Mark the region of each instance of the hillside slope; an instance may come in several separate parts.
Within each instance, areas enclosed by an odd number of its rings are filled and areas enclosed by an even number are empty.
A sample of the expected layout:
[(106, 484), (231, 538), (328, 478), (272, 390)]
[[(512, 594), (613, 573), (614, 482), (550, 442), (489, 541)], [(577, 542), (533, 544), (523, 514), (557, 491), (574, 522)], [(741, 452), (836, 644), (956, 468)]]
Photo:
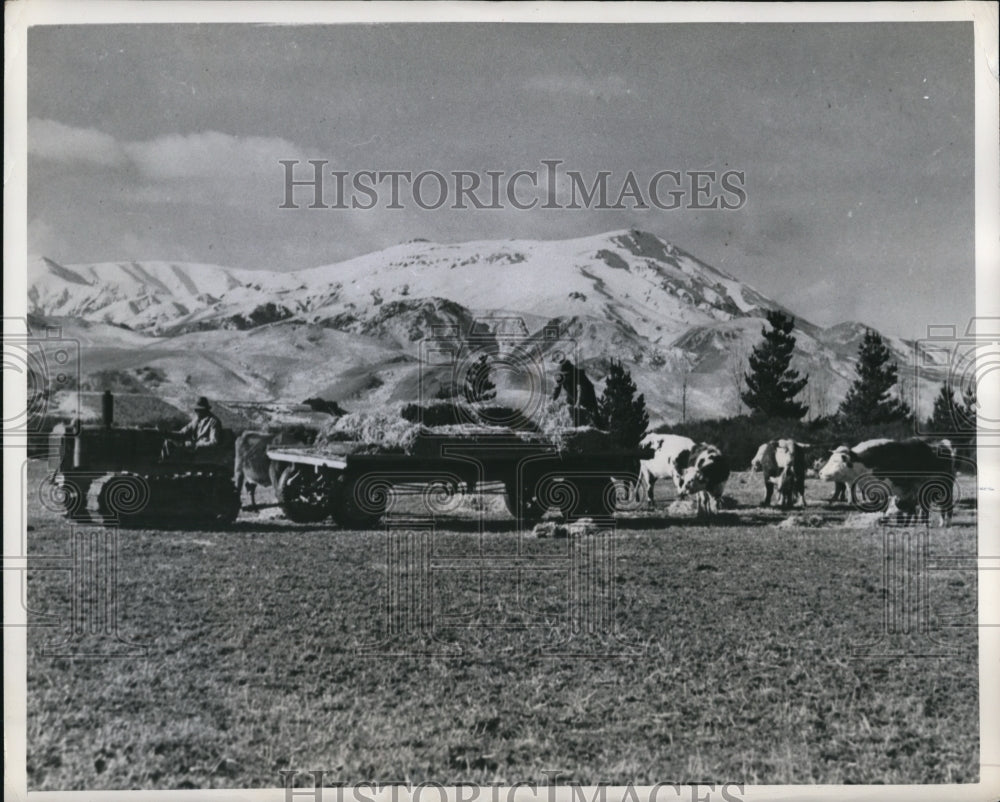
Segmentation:
[[(449, 367), (428, 364), (428, 349), (458, 354), (471, 331), (478, 347), (502, 351), (514, 336), (530, 344), (531, 359), (544, 367), (522, 365), (506, 370), (499, 385), (516, 396), (529, 391), (532, 370), (551, 380), (553, 362), (565, 355), (585, 364), (599, 382), (611, 357), (627, 362), (657, 422), (678, 419), (684, 406), (689, 417), (713, 417), (738, 412), (736, 369), (759, 338), (764, 313), (784, 306), (654, 234), (632, 230), (562, 241), (479, 241), (444, 245), (417, 240), (336, 264), (282, 272), (163, 262), (117, 262), (64, 266), (44, 257), (31, 261), (28, 300), (34, 319), (62, 326), (83, 344), (83, 372), (95, 390), (100, 382), (153, 390), (178, 399), (203, 394), (238, 400), (299, 400), (312, 394), (367, 405), (435, 393), (451, 380)], [(833, 412), (854, 374), (853, 360), (866, 327), (850, 321), (825, 330), (798, 317), (795, 365), (811, 376), (808, 402), (816, 413)], [(912, 362), (911, 343), (889, 338), (901, 366)], [(934, 396), (930, 386), (920, 396)]]

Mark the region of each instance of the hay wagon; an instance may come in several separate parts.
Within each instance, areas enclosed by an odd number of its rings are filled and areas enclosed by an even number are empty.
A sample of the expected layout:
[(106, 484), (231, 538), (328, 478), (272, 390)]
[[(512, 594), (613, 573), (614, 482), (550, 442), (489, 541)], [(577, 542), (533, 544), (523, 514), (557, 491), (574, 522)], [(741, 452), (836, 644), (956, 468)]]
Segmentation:
[(493, 426), (425, 428), (405, 447), (391, 448), (360, 442), (334, 442), (312, 447), (271, 447), (267, 453), (277, 471), (276, 495), (283, 513), (294, 522), (315, 522), (330, 518), (345, 529), (372, 526), (391, 506), (400, 493), (417, 493), (430, 514), (445, 514), (455, 509), (463, 493), (502, 492), (509, 512), (522, 523), (533, 523), (553, 507), (566, 517), (613, 515), (620, 504), (631, 496), (641, 459), (652, 456), (641, 450), (616, 447), (608, 433), (589, 428), (569, 430), (554, 436)]

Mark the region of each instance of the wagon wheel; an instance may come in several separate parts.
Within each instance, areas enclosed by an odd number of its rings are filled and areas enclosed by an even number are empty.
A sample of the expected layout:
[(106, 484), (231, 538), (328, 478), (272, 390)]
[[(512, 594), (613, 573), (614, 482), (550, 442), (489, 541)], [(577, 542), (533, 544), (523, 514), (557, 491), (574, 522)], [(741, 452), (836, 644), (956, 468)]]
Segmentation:
[(279, 505), (286, 517), (294, 523), (314, 523), (322, 520), (330, 514), (328, 496), (317, 476), (309, 474), (296, 465), (289, 465), (280, 472), (275, 489)]
[(374, 527), (386, 511), (391, 493), (391, 486), (379, 480), (349, 479), (342, 477), (336, 483), (332, 508), (333, 518), (340, 527), (347, 529), (362, 529)]
[(610, 516), (616, 512), (617, 504), (618, 486), (611, 478), (596, 478), (575, 481), (579, 498), (576, 511), (585, 515)]
[(89, 520), (90, 514), (87, 506), (88, 494), (91, 483), (90, 477), (79, 477), (65, 478), (55, 487), (54, 495), (65, 517), (75, 521), (84, 521)]

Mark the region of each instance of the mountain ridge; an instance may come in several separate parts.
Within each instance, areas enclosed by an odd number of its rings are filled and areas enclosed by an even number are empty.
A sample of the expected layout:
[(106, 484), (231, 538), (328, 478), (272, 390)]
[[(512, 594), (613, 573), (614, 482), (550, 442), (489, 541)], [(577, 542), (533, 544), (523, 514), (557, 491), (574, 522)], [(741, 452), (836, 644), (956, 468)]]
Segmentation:
[[(45, 257), (31, 260), (28, 297), (30, 314), (54, 321), (110, 327), (86, 332), (102, 343), (88, 348), (91, 372), (104, 370), (103, 361), (137, 371), (143, 358), (165, 374), (164, 389), (175, 394), (242, 393), (249, 400), (295, 400), (304, 392), (342, 393), (342, 400), (381, 403), (419, 392), (421, 348), (441, 330), (455, 349), (477, 321), (487, 330), (515, 319), (534, 338), (540, 359), (553, 357), (555, 347), (538, 335), (555, 329), (599, 381), (611, 357), (625, 360), (659, 421), (671, 420), (683, 408), (700, 418), (732, 414), (739, 410), (735, 364), (759, 339), (763, 316), (772, 309), (796, 317), (796, 367), (815, 377), (813, 390), (829, 397), (813, 403), (815, 413), (832, 412), (853, 376), (853, 358), (866, 326), (851, 320), (823, 329), (745, 283), (656, 235), (632, 229), (567, 240), (511, 240), (456, 243), (408, 242), (338, 263), (282, 272), (164, 261), (61, 264)], [(125, 328), (150, 341), (138, 354), (122, 354), (134, 345), (115, 344), (115, 331)], [(892, 335), (888, 339), (902, 366), (912, 358), (912, 344)], [(227, 382), (212, 381), (210, 364), (217, 364)], [(336, 332), (367, 344), (360, 351)]]

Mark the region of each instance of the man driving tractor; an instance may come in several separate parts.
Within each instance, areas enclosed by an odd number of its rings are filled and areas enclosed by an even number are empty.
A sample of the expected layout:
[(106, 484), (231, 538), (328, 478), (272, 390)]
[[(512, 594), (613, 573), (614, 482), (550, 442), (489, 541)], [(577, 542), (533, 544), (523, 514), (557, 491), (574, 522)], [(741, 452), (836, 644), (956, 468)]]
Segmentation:
[(183, 453), (191, 454), (222, 445), (223, 431), (222, 423), (216, 415), (211, 412), (211, 407), (206, 397), (202, 396), (197, 401), (194, 408), (194, 418), (180, 430), (172, 434), (164, 443), (162, 453), (164, 459), (178, 456)]

